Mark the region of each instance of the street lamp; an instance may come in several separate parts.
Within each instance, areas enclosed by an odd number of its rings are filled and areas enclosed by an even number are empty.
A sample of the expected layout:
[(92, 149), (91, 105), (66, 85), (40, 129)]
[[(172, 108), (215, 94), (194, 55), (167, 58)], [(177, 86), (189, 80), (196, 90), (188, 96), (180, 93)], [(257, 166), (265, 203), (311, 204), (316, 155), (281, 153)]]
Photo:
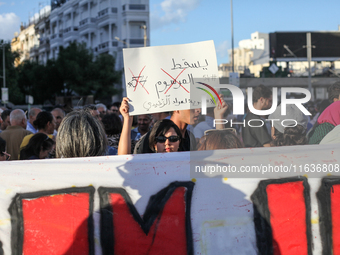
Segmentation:
[(121, 42), (127, 46), (127, 48), (130, 48), (130, 46), (128, 42), (123, 41), (118, 37), (116, 35), (115, 39), (120, 42)]
[(2, 79), (3, 77), (3, 86), (5, 89), (6, 85), (6, 81), (5, 68), (5, 45), (4, 41), (2, 41), (3, 55), (3, 74)]
[(230, 1), (231, 7), (231, 31), (232, 47), (232, 71), (234, 74), (234, 38), (233, 23), (233, 2), (232, 0)]
[[(5, 93), (7, 97), (8, 95), (8, 90), (6, 88), (6, 81), (5, 64), (5, 45), (4, 41), (2, 41), (3, 55), (3, 77), (2, 75), (3, 80), (2, 97), (2, 99), (6, 99), (3, 101), (7, 101), (9, 99), (4, 96)], [(4, 105), (5, 106), (6, 106), (5, 102)]]
[(146, 29), (147, 29), (146, 25), (143, 25), (139, 27), (144, 30), (144, 47), (146, 47), (147, 38)]

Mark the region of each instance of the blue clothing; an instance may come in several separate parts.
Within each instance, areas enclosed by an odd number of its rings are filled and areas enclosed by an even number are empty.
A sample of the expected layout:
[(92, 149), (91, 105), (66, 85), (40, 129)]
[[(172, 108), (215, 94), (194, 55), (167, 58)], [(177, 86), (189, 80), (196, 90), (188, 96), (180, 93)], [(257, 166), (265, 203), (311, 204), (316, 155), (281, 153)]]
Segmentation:
[(30, 131), (34, 134), (35, 134), (39, 131), (38, 130), (34, 128), (32, 124), (29, 122), (27, 122), (27, 125), (26, 130)]
[(131, 141), (137, 140), (136, 139), (136, 138), (139, 132), (138, 129), (138, 127), (137, 127), (131, 130)]
[(199, 138), (200, 139), (204, 134), (204, 133), (206, 130), (215, 129), (214, 124), (214, 118), (213, 118), (209, 116), (205, 116), (205, 121), (198, 123), (195, 127), (193, 131), (195, 138)]
[(107, 154), (108, 155), (117, 155), (118, 152), (116, 148), (109, 146), (108, 145)]

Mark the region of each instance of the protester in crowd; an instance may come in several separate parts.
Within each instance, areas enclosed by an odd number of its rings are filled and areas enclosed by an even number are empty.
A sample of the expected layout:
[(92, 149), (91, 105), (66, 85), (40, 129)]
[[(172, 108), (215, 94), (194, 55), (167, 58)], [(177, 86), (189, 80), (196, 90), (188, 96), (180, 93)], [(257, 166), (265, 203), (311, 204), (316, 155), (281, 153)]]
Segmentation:
[[(245, 118), (245, 125), (242, 129), (242, 136), (245, 147), (270, 147), (271, 138), (265, 124), (260, 127), (252, 127), (248, 125), (248, 120), (259, 120), (258, 122), (262, 121), (265, 123), (264, 119), (260, 116), (252, 113), (253, 112), (248, 112)], [(261, 85), (254, 88), (252, 97), (253, 103), (253, 107), (257, 110), (266, 110), (271, 108), (272, 104), (272, 94), (271, 90), (267, 87)]]
[(169, 152), (173, 152), (180, 151), (182, 140), (182, 136), (180, 130), (177, 125), (173, 123), (173, 121), (166, 119), (162, 119), (164, 120), (157, 121), (153, 127), (150, 133), (149, 140), (149, 148), (154, 152), (158, 153)]
[(119, 110), (118, 107), (112, 104), (111, 104), (107, 106), (107, 114), (111, 114), (114, 113), (118, 115)]
[(242, 143), (239, 139), (236, 134), (236, 130), (234, 129), (226, 129), (216, 130), (212, 129), (214, 130), (207, 130), (205, 135), (200, 139), (200, 144), (198, 149), (199, 151), (204, 150), (230, 149), (241, 148), (243, 148), (244, 147)]
[(0, 161), (4, 161), (9, 160), (9, 158), (12, 156), (6, 152), (6, 141), (0, 137)]
[[(319, 103), (317, 104), (316, 108), (317, 112), (313, 118), (310, 122), (310, 123), (312, 126), (313, 127), (317, 121), (317, 120), (322, 112), (331, 104), (329, 100), (325, 99), (326, 100), (323, 100)], [(308, 127), (307, 130), (309, 130)]]
[(340, 82), (338, 81), (331, 85), (328, 89), (328, 98), (330, 103), (332, 103), (340, 100)]
[(56, 144), (56, 157), (59, 158), (82, 157), (101, 156), (106, 154), (108, 143), (105, 132), (101, 123), (97, 118), (92, 116), (90, 112), (85, 110), (81, 110), (77, 111), (74, 111), (68, 114), (63, 120), (59, 128)]
[[(307, 116), (295, 105), (286, 105), (286, 115), (281, 115), (281, 104), (269, 117), (272, 121), (273, 125), (271, 129), (271, 134), (273, 139), (272, 146), (279, 146), (298, 145), (302, 145), (307, 144), (307, 139), (306, 135), (308, 120)], [(283, 127), (282, 123), (285, 125)]]
[(31, 108), (28, 115), (29, 119), (28, 120), (26, 129), (29, 131), (30, 131), (34, 134), (38, 132), (38, 128), (34, 125), (34, 121), (35, 121), (37, 116), (42, 110), (38, 108)]
[[(179, 110), (171, 112), (170, 120), (172, 120), (179, 128), (181, 132), (182, 138), (182, 142), (179, 151), (188, 151), (197, 149), (197, 143), (196, 139), (192, 133), (188, 130), (188, 125), (196, 125), (201, 111), (200, 109), (193, 109), (189, 110)], [(148, 137), (149, 133), (148, 133), (138, 141), (135, 148), (134, 153), (152, 153), (152, 152), (148, 143), (149, 141)], [(222, 119), (224, 115), (228, 108), (228, 107), (223, 99), (223, 95), (220, 95), (221, 101), (222, 104), (218, 103), (214, 110), (215, 118), (218, 119)], [(224, 129), (224, 124), (219, 123), (216, 125), (216, 129)]]
[[(197, 145), (195, 137), (192, 134), (187, 128), (188, 124), (195, 124), (198, 119), (199, 112), (193, 109), (191, 110), (179, 110), (171, 112), (171, 118), (170, 118), (173, 122), (180, 130), (182, 143), (180, 145), (179, 151), (188, 151), (197, 149)], [(135, 154), (148, 153), (153, 153), (154, 151), (150, 148), (149, 141), (150, 132), (148, 132), (138, 141), (135, 147), (134, 152)], [(128, 99), (124, 97), (120, 110), (124, 117), (124, 121), (122, 135), (123, 136), (124, 131), (129, 130), (132, 124), (132, 117), (129, 117), (128, 111), (129, 111)], [(216, 108), (216, 115), (219, 119), (226, 112), (227, 106), (222, 98), (222, 105), (219, 104)], [(129, 143), (124, 143), (127, 147), (131, 142), (131, 138), (130, 136)], [(222, 128), (225, 126), (220, 124), (217, 128)], [(130, 127), (125, 129), (124, 127)]]
[(205, 116), (205, 121), (203, 121), (199, 123), (194, 127), (193, 132), (195, 138), (199, 140), (202, 136), (203, 138), (204, 133), (206, 130), (215, 129), (214, 123), (214, 119), (225, 119), (225, 115), (228, 115), (227, 110), (228, 110), (228, 106), (226, 103), (226, 109), (225, 107), (226, 112), (221, 116), (219, 116), (217, 117), (215, 112), (216, 108), (211, 107), (207, 108), (207, 112)]
[(57, 132), (62, 121), (65, 116), (65, 112), (60, 108), (56, 108), (51, 111), (51, 112), (55, 119), (56, 123), (55, 131), (56, 130)]
[[(181, 147), (182, 135), (179, 128), (174, 122), (170, 120), (165, 119), (160, 121), (156, 122), (148, 136), (148, 141), (149, 149), (151, 153), (160, 152), (174, 152), (179, 151)], [(123, 116), (124, 120), (123, 128), (120, 139), (118, 149), (118, 155), (123, 155), (131, 153), (131, 138), (130, 133), (132, 122), (132, 117), (129, 116), (128, 98), (123, 98), (120, 110)]]
[(114, 102), (111, 106), (110, 108), (111, 110), (119, 115), (121, 115), (120, 110), (121, 102), (117, 101), (119, 102)]
[(23, 139), (26, 135), (32, 134), (33, 133), (27, 130), (26, 129), (27, 121), (26, 116), (23, 110), (19, 109), (15, 109), (17, 110), (13, 110), (10, 114), (10, 120), (11, 126), (8, 126), (6, 130), (0, 133), (0, 137), (4, 139), (6, 142), (7, 146), (7, 150), (8, 152), (11, 156), (10, 160), (17, 160), (19, 155), (20, 147), (20, 145)]
[[(43, 133), (49, 136), (49, 138), (54, 139), (53, 133), (55, 129), (56, 123), (54, 116), (49, 112), (45, 111), (42, 111), (41, 113), (40, 111), (33, 123), (36, 128), (37, 126), (38, 132), (39, 133)], [(33, 134), (31, 134), (24, 137), (20, 146), (20, 150), (25, 147), (33, 136)]]
[(48, 158), (50, 153), (52, 152), (55, 142), (45, 134), (43, 133), (35, 133), (31, 138), (28, 143), (25, 147), (21, 149), (20, 154), (20, 160), (24, 160), (43, 159)]
[(309, 144), (319, 144), (322, 139), (337, 126), (340, 125), (340, 101), (334, 101), (330, 106), (325, 109), (318, 119), (316, 123), (311, 131), (308, 135), (309, 137)]
[(120, 137), (120, 135), (122, 131), (122, 124), (120, 119), (117, 114), (111, 113), (113, 114), (107, 114), (103, 117), (102, 122), (103, 123), (105, 132), (107, 136), (109, 146), (114, 148), (118, 150), (118, 145)]
[[(171, 112), (171, 116), (170, 120), (171, 120), (177, 125), (180, 130), (182, 137), (183, 141), (181, 145), (180, 151), (185, 151), (196, 150), (196, 146), (197, 146), (196, 140), (193, 135), (188, 129), (187, 131), (187, 125), (190, 124), (194, 124), (198, 119), (198, 115), (195, 115), (195, 111), (193, 110), (179, 110)], [(148, 153), (153, 153), (153, 152), (150, 148), (149, 144), (149, 140), (150, 132), (149, 132), (141, 138), (137, 143), (135, 147), (134, 152), (135, 154)]]
[(144, 115), (141, 115), (137, 116), (137, 127), (131, 130), (131, 140), (139, 140), (140, 137), (144, 135), (151, 130), (150, 129), (150, 128), (152, 120), (152, 116), (148, 114)]
[(89, 111), (91, 115), (101, 121), (101, 117), (99, 112), (96, 106), (94, 105), (86, 105), (85, 107), (84, 105), (84, 110)]
[(98, 112), (99, 110), (100, 117), (103, 118), (105, 114), (106, 115), (107, 113), (107, 109), (106, 105), (102, 104), (103, 103), (99, 103), (96, 105)]
[(10, 115), (11, 111), (9, 110), (4, 110), (1, 114), (2, 123), (1, 125), (1, 129), (2, 131), (6, 130), (7, 127), (11, 125), (10, 122)]

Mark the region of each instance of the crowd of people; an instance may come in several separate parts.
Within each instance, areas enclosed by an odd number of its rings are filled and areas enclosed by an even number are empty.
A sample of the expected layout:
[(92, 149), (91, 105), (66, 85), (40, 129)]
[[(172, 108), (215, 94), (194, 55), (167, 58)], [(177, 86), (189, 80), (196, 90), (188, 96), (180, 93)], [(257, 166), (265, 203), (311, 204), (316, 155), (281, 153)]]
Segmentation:
[[(208, 108), (206, 115), (201, 115), (200, 109), (182, 110), (135, 116), (129, 116), (129, 99), (124, 97), (121, 103), (114, 103), (108, 107), (103, 104), (89, 105), (66, 114), (62, 108), (55, 108), (50, 112), (37, 108), (31, 108), (27, 114), (21, 109), (10, 110), (4, 107), (0, 108), (0, 160), (29, 160), (51, 158), (60, 158), (153, 153), (162, 153), (201, 150), (232, 149), (248, 147), (262, 147), (317, 144), (340, 143), (340, 81), (328, 88), (329, 99), (315, 103), (309, 102), (303, 106), (313, 114), (307, 117), (296, 105), (289, 104), (286, 108), (286, 114), (282, 115), (280, 104), (270, 116), (259, 116), (248, 110), (246, 114), (241, 116), (231, 115), (231, 107), (223, 100), (214, 108)], [(253, 108), (257, 110), (266, 110), (272, 108), (272, 92), (270, 88), (261, 85), (254, 88), (252, 96)], [(233, 120), (238, 124), (233, 126), (226, 122), (214, 122), (219, 119)], [(256, 122), (262, 125), (249, 125)]]

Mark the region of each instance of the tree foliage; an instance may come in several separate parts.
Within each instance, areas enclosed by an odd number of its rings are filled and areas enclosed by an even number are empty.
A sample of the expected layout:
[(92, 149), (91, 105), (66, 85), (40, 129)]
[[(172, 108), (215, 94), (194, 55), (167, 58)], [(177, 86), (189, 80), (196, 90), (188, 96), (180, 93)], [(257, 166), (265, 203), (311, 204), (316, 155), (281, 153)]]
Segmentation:
[(34, 62), (27, 61), (21, 64), (18, 68), (18, 75), (19, 73), (18, 83), (22, 93), (32, 95), (36, 103), (42, 104), (47, 100), (54, 104), (55, 97), (63, 95), (67, 96), (78, 95), (83, 96), (90, 95), (94, 95), (95, 99), (99, 99), (105, 96), (110, 96), (117, 94), (118, 90), (114, 88), (114, 84), (120, 84), (121, 72), (114, 70), (115, 62), (114, 57), (108, 54), (100, 55), (95, 58), (88, 48), (83, 44), (75, 43), (71, 43), (68, 47), (60, 49), (57, 60), (50, 60), (44, 65)]
[(72, 43), (65, 49), (61, 49), (57, 61), (58, 70), (64, 79), (66, 95), (71, 95), (75, 93), (79, 95), (94, 95), (96, 99), (106, 95), (113, 95), (117, 93), (113, 85), (115, 83), (120, 83), (121, 72), (114, 71), (115, 61), (114, 57), (108, 54), (97, 56), (95, 61), (92, 53), (86, 48), (85, 44)]
[(19, 74), (18, 83), (22, 92), (26, 95), (33, 95), (35, 104), (43, 104), (47, 100), (53, 105), (55, 101), (55, 96), (60, 95), (63, 88), (63, 80), (58, 71), (55, 60), (48, 60), (46, 65), (42, 65), (36, 62), (26, 61), (18, 66), (18, 72)]

